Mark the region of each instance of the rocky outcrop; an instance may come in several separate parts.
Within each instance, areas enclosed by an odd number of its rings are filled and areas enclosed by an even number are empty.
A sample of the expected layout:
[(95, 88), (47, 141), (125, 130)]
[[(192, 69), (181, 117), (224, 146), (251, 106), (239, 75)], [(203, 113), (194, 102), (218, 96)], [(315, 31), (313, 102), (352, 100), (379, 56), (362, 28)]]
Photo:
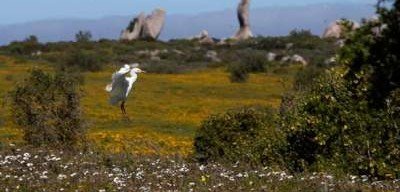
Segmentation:
[[(325, 38), (341, 38), (343, 31), (343, 27), (344, 21), (340, 20), (338, 20), (332, 23), (326, 28), (324, 33), (322, 37)], [(354, 30), (360, 27), (360, 26), (357, 22), (351, 21), (349, 21), (353, 23), (352, 24), (353, 30)]]
[(221, 60), (218, 56), (218, 53), (217, 52), (213, 50), (209, 50), (209, 52), (208, 50), (205, 57), (210, 61), (213, 62), (221, 62)]
[(193, 38), (191, 39), (194, 39), (198, 40), (199, 43), (204, 44), (214, 44), (215, 42), (213, 38), (209, 36), (209, 34), (207, 30), (203, 30), (202, 32), (201, 30), (201, 33)]
[(298, 64), (302, 64), (303, 66), (307, 66), (308, 64), (308, 62), (301, 56), (296, 54), (292, 56), (290, 60), (291, 60), (292, 63)]
[(289, 63), (291, 59), (291, 56), (283, 56), (280, 61), (282, 64)]
[(239, 30), (236, 33), (233, 37), (233, 39), (242, 40), (244, 40), (253, 37), (253, 35), (250, 28), (249, 10), (250, 2), (252, 0), (241, 0), (241, 2), (239, 4), (237, 12), (240, 26)]
[(285, 56), (281, 58), (280, 62), (283, 64), (302, 64), (303, 66), (307, 66), (308, 64), (308, 62), (301, 56), (297, 54), (291, 56), (289, 55)]
[(164, 10), (160, 9), (155, 9), (152, 14), (147, 17), (145, 21), (143, 26), (142, 37), (144, 39), (154, 39), (152, 40), (158, 39), (159, 36), (164, 25), (166, 12)]
[(335, 64), (337, 61), (337, 57), (336, 56), (334, 57), (329, 58), (324, 61), (324, 64), (328, 66), (331, 65)]
[(141, 36), (142, 29), (145, 21), (146, 17), (144, 13), (140, 13), (137, 17), (132, 20), (126, 30), (123, 31), (121, 37), (122, 40), (127, 40), (129, 41), (139, 39)]
[(165, 22), (165, 16), (166, 12), (161, 9), (157, 9), (153, 11), (151, 15), (147, 16), (143, 13), (139, 14), (129, 25), (126, 30), (123, 31), (121, 35), (121, 40), (128, 40), (128, 41), (140, 39), (147, 40), (154, 40), (158, 39), (159, 35), (160, 35)]
[(267, 60), (271, 62), (271, 61), (275, 61), (277, 57), (277, 54), (273, 53), (274, 52), (271, 52), (267, 53)]

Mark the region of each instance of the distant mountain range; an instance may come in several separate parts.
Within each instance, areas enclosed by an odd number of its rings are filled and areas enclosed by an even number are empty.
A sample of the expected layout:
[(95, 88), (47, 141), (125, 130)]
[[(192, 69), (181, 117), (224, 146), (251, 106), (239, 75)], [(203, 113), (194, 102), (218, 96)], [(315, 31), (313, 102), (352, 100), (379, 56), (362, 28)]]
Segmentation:
[[(365, 4), (345, 3), (341, 4), (318, 4), (303, 6), (270, 7), (251, 9), (251, 18), (252, 30), (255, 35), (272, 36), (287, 35), (292, 29), (310, 29), (314, 34), (321, 35), (328, 24), (333, 21), (342, 18), (347, 18), (353, 20), (358, 21), (362, 18), (367, 18), (374, 15), (374, 6)], [(41, 42), (58, 41), (67, 41), (74, 40), (75, 34), (80, 30), (87, 30), (91, 31), (95, 39), (103, 38), (112, 39), (118, 39), (121, 32), (135, 15), (130, 16), (111, 16), (93, 20), (85, 19), (75, 19), (45, 20), (2, 26), (0, 26), (0, 46), (15, 40), (21, 40), (30, 35), (36, 35)], [(161, 39), (166, 40), (174, 38), (184, 38), (196, 35), (202, 30), (208, 30), (213, 37), (219, 38), (223, 38), (232, 36), (236, 30), (238, 23), (235, 10), (224, 10), (215, 12), (203, 13), (195, 15), (167, 15), (166, 24), (161, 35)]]

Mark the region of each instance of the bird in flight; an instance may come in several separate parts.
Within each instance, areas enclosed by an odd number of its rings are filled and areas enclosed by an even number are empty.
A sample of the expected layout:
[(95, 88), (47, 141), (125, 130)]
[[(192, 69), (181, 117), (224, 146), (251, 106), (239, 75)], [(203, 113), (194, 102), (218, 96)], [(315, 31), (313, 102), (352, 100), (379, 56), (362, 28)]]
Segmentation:
[(109, 103), (114, 106), (120, 104), (121, 111), (124, 116), (127, 117), (125, 106), (126, 101), (131, 90), (138, 77), (138, 73), (144, 73), (146, 72), (137, 67), (140, 65), (135, 63), (136, 64), (125, 64), (119, 71), (115, 72), (112, 76), (112, 81), (111, 83), (107, 85), (105, 90), (110, 93), (110, 98)]

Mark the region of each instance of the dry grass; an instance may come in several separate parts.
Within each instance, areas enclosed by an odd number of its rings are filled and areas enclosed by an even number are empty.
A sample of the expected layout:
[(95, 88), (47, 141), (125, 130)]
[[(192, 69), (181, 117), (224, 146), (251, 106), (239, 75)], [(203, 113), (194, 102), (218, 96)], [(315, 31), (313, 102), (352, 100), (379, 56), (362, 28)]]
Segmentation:
[[(89, 138), (100, 147), (112, 152), (128, 151), (133, 153), (160, 154), (189, 154), (192, 149), (192, 139), (195, 131), (203, 119), (211, 114), (222, 112), (228, 109), (248, 105), (279, 106), (281, 93), (285, 91), (291, 83), (290, 77), (283, 75), (276, 75), (256, 74), (252, 75), (248, 83), (242, 84), (231, 83), (224, 69), (209, 69), (183, 74), (144, 74), (140, 76), (127, 103), (127, 110), (131, 120), (127, 121), (122, 118), (119, 108), (108, 105), (108, 94), (104, 91), (105, 85), (109, 83), (111, 74), (115, 69), (108, 69), (102, 72), (92, 73), (87, 73), (83, 89), (84, 95), (82, 103), (89, 126)], [(29, 69), (37, 65), (48, 69), (47, 65), (24, 62), (20, 62), (4, 56), (0, 56), (0, 96), (4, 96), (6, 92), (12, 89), (14, 83), (22, 79)], [(0, 141), (7, 143), (20, 141), (21, 136), (16, 127), (10, 120), (10, 115), (5, 104), (1, 110), (0, 121)]]

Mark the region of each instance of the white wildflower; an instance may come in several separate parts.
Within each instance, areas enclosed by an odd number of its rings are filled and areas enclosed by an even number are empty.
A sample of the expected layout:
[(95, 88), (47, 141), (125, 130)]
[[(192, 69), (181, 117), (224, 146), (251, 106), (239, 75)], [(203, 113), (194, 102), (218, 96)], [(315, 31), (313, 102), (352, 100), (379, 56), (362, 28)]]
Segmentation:
[(200, 164), (199, 169), (200, 171), (204, 171), (206, 167), (207, 166), (201, 165)]
[(67, 178), (67, 176), (63, 174), (59, 174), (57, 178), (57, 179), (62, 180)]

